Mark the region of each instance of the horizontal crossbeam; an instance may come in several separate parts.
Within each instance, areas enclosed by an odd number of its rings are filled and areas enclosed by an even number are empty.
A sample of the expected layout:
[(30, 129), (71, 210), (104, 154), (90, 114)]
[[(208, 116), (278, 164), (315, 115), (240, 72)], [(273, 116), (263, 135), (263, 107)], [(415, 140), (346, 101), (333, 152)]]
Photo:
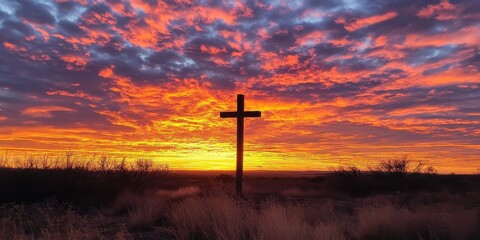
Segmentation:
[(245, 111), (243, 114), (244, 117), (261, 117), (261, 112), (259, 111)]
[(220, 112), (220, 117), (223, 118), (237, 118), (237, 112)]
[(221, 118), (230, 118), (247, 117), (261, 117), (261, 112), (259, 111), (246, 111), (242, 113), (244, 114), (240, 114), (239, 116), (238, 112), (221, 112), (220, 115)]

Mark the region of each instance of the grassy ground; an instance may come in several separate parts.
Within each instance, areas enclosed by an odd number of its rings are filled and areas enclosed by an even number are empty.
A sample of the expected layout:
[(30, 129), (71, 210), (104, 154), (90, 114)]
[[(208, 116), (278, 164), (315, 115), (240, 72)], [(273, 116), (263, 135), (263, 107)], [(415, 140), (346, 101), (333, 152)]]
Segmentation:
[(248, 176), (245, 180), (245, 197), (237, 197), (234, 193), (234, 178), (229, 175), (215, 175), (170, 172), (164, 166), (156, 167), (150, 162), (143, 160), (127, 166), (120, 162), (110, 164), (106, 167), (80, 165), (67, 167), (16, 166), (0, 168), (0, 239), (229, 239), (260, 239), (264, 240), (279, 239), (480, 239), (480, 175), (439, 175), (430, 167), (411, 162), (407, 159), (396, 158), (382, 163), (369, 171), (361, 171), (353, 166), (336, 169), (319, 176), (297, 176), (289, 175), (277, 177)]

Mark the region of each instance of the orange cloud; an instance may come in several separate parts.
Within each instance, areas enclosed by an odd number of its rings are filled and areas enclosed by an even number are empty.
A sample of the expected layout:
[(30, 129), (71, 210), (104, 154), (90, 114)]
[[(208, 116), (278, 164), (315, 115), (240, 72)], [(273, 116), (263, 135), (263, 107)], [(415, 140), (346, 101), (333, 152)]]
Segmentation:
[[(145, 25), (141, 25), (136, 21), (132, 21), (125, 30), (116, 28), (115, 30), (117, 31), (125, 38), (133, 44), (143, 47), (146, 47), (160, 50), (157, 45), (161, 41), (165, 45), (174, 46), (178, 46), (178, 44), (168, 44), (169, 41), (175, 41), (175, 38), (170, 37), (169, 27), (172, 21), (181, 20), (185, 21), (187, 25), (194, 27), (198, 27), (198, 20), (203, 21), (208, 24), (210, 24), (218, 20), (222, 21), (229, 25), (234, 25), (238, 14), (242, 16), (248, 16), (249, 12), (240, 5), (234, 8), (229, 11), (219, 8), (199, 6), (195, 6), (191, 8), (179, 10), (178, 9), (174, 9), (169, 5), (163, 2), (158, 2), (156, 8), (142, 1), (135, 1), (130, 2), (135, 9), (140, 10), (148, 14), (145, 20)], [(134, 14), (140, 14), (138, 11)]]
[(184, 13), (189, 22), (193, 23), (193, 21), (196, 17), (200, 17), (206, 21), (207, 23), (211, 23), (216, 20), (221, 20), (227, 24), (230, 25), (235, 24), (236, 16), (233, 14), (229, 12), (219, 8), (206, 7), (200, 6), (195, 8), (190, 11)]
[(458, 17), (457, 14), (455, 14), (454, 10), (456, 9), (454, 5), (448, 2), (450, 1), (446, 0), (441, 0), (439, 4), (430, 4), (426, 7), (422, 8), (416, 15), (422, 18), (430, 18), (434, 17), (439, 20), (445, 20), (452, 19)]
[(59, 106), (39, 106), (35, 107), (29, 107), (23, 110), (21, 114), (26, 115), (33, 117), (40, 117), (49, 118), (53, 117), (52, 112), (72, 112), (76, 111), (70, 108)]
[(321, 31), (315, 31), (301, 37), (298, 37), (296, 40), (297, 44), (302, 45), (316, 45), (320, 43), (325, 39), (326, 35), (326, 33)]
[(213, 46), (209, 46), (201, 45), (200, 48), (201, 52), (208, 53), (214, 55), (216, 55), (220, 53), (224, 53), (227, 52), (225, 48), (220, 49), (220, 48)]
[(12, 43), (8, 42), (4, 42), (3, 44), (6, 49), (12, 52), (22, 53), (26, 53), (28, 50), (24, 47), (20, 47)]
[(82, 91), (73, 92), (61, 91), (49, 91), (48, 90), (47, 95), (55, 95), (72, 97), (76, 97), (96, 102), (101, 100), (101, 98), (99, 97), (95, 97), (86, 93)]
[(40, 50), (34, 51), (36, 52), (30, 51), (25, 47), (19, 46), (9, 42), (4, 42), (4, 46), (8, 51), (13, 52), (19, 55), (22, 59), (42, 62), (43, 61), (47, 61), (51, 60), (51, 57)]
[[(157, 44), (160, 39), (158, 37), (158, 28), (156, 27), (152, 29), (151, 27), (147, 26), (140, 26), (130, 25), (127, 30), (118, 30), (123, 37), (131, 43), (140, 47), (155, 48)], [(168, 31), (165, 29), (161, 30), (164, 31)]]
[(222, 65), (226, 66), (230, 64), (230, 62), (223, 59), (219, 57), (212, 57), (212, 59), (211, 57), (212, 61), (218, 65)]
[(399, 15), (395, 12), (391, 11), (381, 15), (377, 15), (369, 17), (357, 19), (351, 23), (344, 26), (349, 31), (355, 31), (362, 28), (372, 25), (389, 20)]
[(262, 68), (266, 70), (275, 70), (279, 68), (285, 67), (289, 67), (294, 68), (298, 63), (299, 65), (299, 57), (296, 55), (294, 55), (280, 56), (274, 53), (268, 52), (264, 53), (261, 53), (261, 57), (264, 61)]
[(403, 44), (407, 46), (414, 47), (437, 46), (442, 46), (456, 44), (466, 44), (474, 46), (480, 46), (480, 26), (476, 26), (472, 27), (461, 28), (455, 31), (428, 35), (424, 34), (416, 34), (412, 33), (407, 35), (405, 40)]
[(433, 106), (417, 106), (413, 107), (400, 109), (397, 109), (389, 112), (388, 114), (392, 116), (403, 116), (407, 115), (424, 114), (428, 113), (432, 114), (436, 114), (441, 113), (441, 114), (450, 112), (455, 111), (458, 109), (454, 107), (449, 107), (441, 106), (443, 107)]
[(110, 13), (106, 12), (108, 13), (98, 14), (100, 13), (94, 13), (83, 17), (84, 21), (89, 24), (95, 24), (93, 25), (100, 24), (108, 24), (112, 25), (116, 24), (116, 20), (114, 16)]
[(62, 60), (66, 63), (67, 63), (67, 69), (72, 70), (80, 70), (84, 69), (88, 62), (88, 54), (87, 56), (71, 55), (61, 55), (60, 58)]
[(97, 44), (103, 46), (110, 41), (111, 37), (110, 33), (107, 32), (99, 29), (91, 29), (87, 28), (84, 26), (78, 26), (83, 30), (88, 34), (80, 37), (74, 37), (66, 36), (59, 34), (52, 34), (52, 36), (56, 38), (61, 39), (73, 45), (74, 49), (78, 51), (81, 47)]

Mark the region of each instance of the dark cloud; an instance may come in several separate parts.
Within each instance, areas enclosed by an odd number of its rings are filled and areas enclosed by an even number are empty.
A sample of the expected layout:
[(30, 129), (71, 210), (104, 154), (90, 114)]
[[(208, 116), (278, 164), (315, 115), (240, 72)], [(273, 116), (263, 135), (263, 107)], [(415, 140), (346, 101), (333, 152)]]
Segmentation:
[(63, 32), (65, 34), (69, 36), (76, 37), (84, 35), (85, 33), (80, 27), (77, 23), (66, 20), (62, 20), (58, 22), (58, 24), (59, 30)]
[(34, 22), (34, 23), (45, 24), (53, 25), (55, 23), (55, 19), (51, 12), (48, 10), (48, 6), (45, 5), (37, 2), (33, 2), (29, 0), (17, 0), (17, 4), (18, 2), (20, 6), (19, 9), (14, 13), (17, 17), (21, 18)]

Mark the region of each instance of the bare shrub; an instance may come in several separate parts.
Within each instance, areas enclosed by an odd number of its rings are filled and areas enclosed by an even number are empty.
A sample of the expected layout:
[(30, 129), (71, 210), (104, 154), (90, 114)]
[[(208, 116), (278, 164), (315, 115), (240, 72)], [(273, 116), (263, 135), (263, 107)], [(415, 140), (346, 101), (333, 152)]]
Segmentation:
[(63, 164), (62, 159), (60, 156), (56, 156), (54, 160), (52, 160), (52, 168), (55, 169), (59, 169), (63, 168)]
[(15, 163), (17, 168), (24, 169), (35, 169), (39, 168), (40, 165), (33, 155), (25, 155), (23, 159), (16, 158), (16, 159)]
[(362, 172), (357, 166), (353, 165), (348, 165), (346, 166), (340, 166), (336, 168), (330, 168), (330, 170), (334, 175), (344, 177), (357, 177), (361, 175), (362, 173)]
[(7, 158), (2, 156), (1, 158), (0, 156), (0, 168), (4, 168), (8, 166), (8, 160)]
[(115, 171), (122, 172), (124, 172), (122, 173), (128, 172), (128, 164), (126, 160), (126, 157), (124, 157), (119, 160), (114, 162), (114, 167), (113, 167)]
[(94, 165), (95, 167), (95, 163), (93, 159), (89, 159), (84, 162), (83, 163), (81, 167), (81, 169), (88, 171), (92, 171), (95, 170)]
[(136, 164), (135, 167), (136, 167), (135, 170), (143, 172), (147, 172), (151, 170), (153, 170), (152, 169), (154, 165), (153, 161), (149, 159), (145, 159), (142, 158), (138, 159), (137, 159), (135, 163)]
[(44, 155), (41, 160), (41, 163), (40, 164), (42, 169), (50, 169), (52, 166), (52, 162), (50, 161), (50, 157), (48, 155)]
[(101, 171), (108, 171), (112, 169), (113, 164), (109, 157), (104, 155), (99, 158), (97, 162), (97, 169)]
[(380, 163), (377, 167), (377, 171), (382, 172), (388, 174), (404, 175), (408, 173), (410, 169), (408, 169), (410, 161), (406, 155), (405, 156), (392, 158), (392, 159), (385, 160), (381, 162)]
[(408, 174), (436, 174), (437, 170), (432, 166), (426, 165), (423, 161), (414, 162), (406, 155), (400, 157), (396, 157), (386, 160), (382, 161), (374, 170), (375, 171), (383, 173), (389, 175), (404, 176)]
[(9, 167), (8, 154), (8, 150), (6, 150), (5, 153), (5, 155), (0, 157), (0, 168), (4, 168)]
[(73, 157), (74, 153), (69, 149), (65, 154), (65, 163), (64, 168), (69, 169), (73, 169), (74, 167), (74, 159)]
[[(78, 160), (75, 156), (74, 158), (72, 153), (67, 153), (65, 157), (58, 156), (55, 158), (51, 156), (46, 154), (42, 155), (24, 155), (22, 159), (18, 156), (14, 158), (14, 163), (13, 167), (20, 169), (81, 169), (88, 170), (87, 162), (83, 162)], [(5, 161), (4, 167), (9, 167)]]

